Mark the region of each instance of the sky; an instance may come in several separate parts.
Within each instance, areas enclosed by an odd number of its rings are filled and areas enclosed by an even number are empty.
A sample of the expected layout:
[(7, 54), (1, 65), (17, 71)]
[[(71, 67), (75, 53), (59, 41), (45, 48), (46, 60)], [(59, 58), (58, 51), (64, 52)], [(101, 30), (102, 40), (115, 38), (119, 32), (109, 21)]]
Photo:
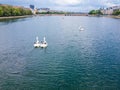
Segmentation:
[(0, 4), (7, 4), (20, 6), (29, 7), (30, 4), (34, 5), (36, 8), (49, 8), (53, 10), (57, 10), (68, 11), (83, 12), (89, 12), (91, 10), (96, 9), (109, 7), (114, 6), (120, 6), (120, 0), (0, 0)]

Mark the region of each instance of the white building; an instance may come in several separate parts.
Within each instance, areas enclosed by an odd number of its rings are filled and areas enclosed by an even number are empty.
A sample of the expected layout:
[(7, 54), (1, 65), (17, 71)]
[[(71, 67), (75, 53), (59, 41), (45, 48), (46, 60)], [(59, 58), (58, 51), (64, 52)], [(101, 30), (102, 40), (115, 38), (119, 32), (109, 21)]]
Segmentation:
[(50, 8), (40, 8), (39, 7), (38, 12), (46, 12), (50, 11)]
[(114, 12), (112, 11), (119, 10), (120, 10), (120, 6), (112, 6), (114, 7), (110, 7), (105, 9), (100, 9), (103, 14), (106, 15), (110, 15)]

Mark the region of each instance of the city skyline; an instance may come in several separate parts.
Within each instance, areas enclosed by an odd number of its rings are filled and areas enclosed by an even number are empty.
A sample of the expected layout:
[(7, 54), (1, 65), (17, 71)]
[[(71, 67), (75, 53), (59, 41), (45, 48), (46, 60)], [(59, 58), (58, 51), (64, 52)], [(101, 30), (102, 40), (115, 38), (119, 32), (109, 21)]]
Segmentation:
[(56, 1), (52, 0), (43, 0), (45, 1), (41, 0), (24, 0), (26, 1), (20, 0), (0, 0), (0, 4), (5, 4), (16, 5), (20, 6), (29, 7), (30, 4), (35, 5), (36, 8), (41, 8), (45, 7), (43, 8), (48, 8), (56, 10), (70, 11), (83, 12), (87, 12), (93, 9), (96, 9), (109, 7), (116, 6), (120, 5), (120, 0), (91, 0), (93, 1), (89, 0), (54, 0)]

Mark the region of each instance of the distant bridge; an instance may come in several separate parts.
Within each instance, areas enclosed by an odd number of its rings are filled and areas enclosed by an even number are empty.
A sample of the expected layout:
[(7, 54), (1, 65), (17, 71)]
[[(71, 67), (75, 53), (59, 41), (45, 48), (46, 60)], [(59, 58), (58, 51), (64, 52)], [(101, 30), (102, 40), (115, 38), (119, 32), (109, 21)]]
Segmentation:
[(88, 14), (84, 13), (80, 13), (82, 14), (65, 14), (65, 16), (88, 16)]

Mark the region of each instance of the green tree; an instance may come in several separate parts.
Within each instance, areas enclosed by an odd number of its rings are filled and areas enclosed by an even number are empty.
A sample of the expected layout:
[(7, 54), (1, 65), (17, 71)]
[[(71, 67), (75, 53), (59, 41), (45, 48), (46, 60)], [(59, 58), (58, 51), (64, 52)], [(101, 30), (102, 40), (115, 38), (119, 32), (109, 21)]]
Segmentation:
[(11, 6), (5, 6), (1, 7), (3, 8), (3, 16), (11, 16), (12, 8)]
[(21, 14), (18, 8), (13, 8), (12, 11), (13, 9), (12, 14), (14, 16), (20, 16)]
[(91, 14), (96, 14), (96, 11), (94, 10), (92, 10), (88, 13)]
[(114, 11), (113, 10), (113, 15), (120, 15), (120, 10), (119, 9)]
[(16, 7), (8, 5), (0, 5), (0, 16), (15, 16), (28, 15), (32, 15), (32, 11), (29, 9), (24, 8), (20, 7)]
[(0, 9), (0, 16), (3, 16), (3, 10), (1, 6)]
[(103, 14), (100, 10), (96, 10), (96, 14), (101, 15)]
[(99, 10), (91, 10), (89, 13), (89, 14), (94, 15), (102, 15), (102, 12)]

